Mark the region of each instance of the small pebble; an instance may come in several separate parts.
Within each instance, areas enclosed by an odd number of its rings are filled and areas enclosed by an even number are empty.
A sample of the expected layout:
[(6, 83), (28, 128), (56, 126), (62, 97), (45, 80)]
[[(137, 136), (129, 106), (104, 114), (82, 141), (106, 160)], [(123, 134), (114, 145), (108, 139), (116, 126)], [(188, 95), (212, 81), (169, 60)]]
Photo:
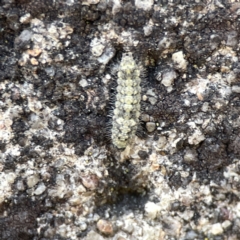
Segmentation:
[(104, 238), (99, 234), (92, 230), (87, 234), (87, 235), (85, 239), (86, 240), (104, 240)]
[(194, 162), (198, 160), (197, 158), (197, 154), (195, 150), (188, 149), (185, 154), (184, 157), (184, 162), (189, 163)]
[(40, 183), (34, 192), (35, 195), (39, 195), (43, 193), (46, 189), (46, 185), (45, 187), (44, 183)]
[(20, 17), (19, 21), (24, 24), (27, 24), (31, 21), (32, 17), (30, 13), (26, 13), (26, 14)]
[(153, 97), (149, 97), (149, 103), (150, 101), (151, 105), (155, 105), (157, 102), (157, 98)]
[(223, 229), (220, 223), (215, 223), (217, 224), (213, 224), (211, 229), (211, 233), (214, 235), (219, 235), (223, 233)]
[(187, 64), (187, 62), (184, 58), (183, 52), (181, 51), (177, 52), (176, 52), (172, 55), (172, 59), (174, 63), (175, 63), (177, 68), (182, 70), (186, 70), (188, 62)]
[(148, 131), (149, 132), (153, 132), (156, 128), (156, 124), (153, 122), (148, 122), (147, 124), (146, 122), (146, 127)]
[(146, 101), (148, 97), (145, 95), (143, 95), (142, 98), (143, 101)]
[(82, 81), (81, 79), (79, 83), (82, 88), (83, 86), (83, 88), (88, 86), (88, 83), (86, 79), (82, 79)]
[(174, 80), (177, 76), (176, 72), (172, 70), (164, 73), (163, 74), (162, 81), (161, 81), (164, 86), (166, 87), (170, 87), (174, 82)]
[(80, 226), (81, 231), (85, 231), (87, 228), (87, 224), (86, 223), (82, 223)]
[(29, 188), (31, 188), (36, 185), (39, 181), (39, 176), (36, 174), (32, 175), (27, 177), (27, 181), (26, 181)]
[(221, 224), (224, 229), (225, 229), (229, 228), (232, 224), (229, 220), (226, 220)]
[(97, 227), (100, 232), (107, 235), (112, 235), (113, 233), (113, 227), (111, 222), (101, 219), (97, 222)]
[(82, 184), (87, 188), (93, 190), (97, 188), (99, 180), (97, 176), (98, 175), (93, 174), (91, 175), (84, 176), (80, 179), (82, 179)]
[(135, 6), (140, 9), (142, 9), (146, 11), (151, 10), (152, 6), (154, 2), (153, 0), (135, 0)]
[(145, 205), (145, 211), (147, 215), (147, 217), (152, 218), (150, 219), (155, 219), (157, 217), (159, 210), (160, 212), (160, 207), (156, 204), (153, 202), (147, 202)]
[(131, 219), (126, 219), (124, 222), (124, 227), (123, 225), (122, 230), (130, 234), (131, 233), (132, 233), (134, 229), (133, 224), (133, 220)]
[(32, 65), (38, 65), (39, 64), (36, 58), (31, 58), (30, 61)]
[(236, 93), (240, 93), (240, 86), (235, 85), (233, 86), (232, 87), (232, 91)]

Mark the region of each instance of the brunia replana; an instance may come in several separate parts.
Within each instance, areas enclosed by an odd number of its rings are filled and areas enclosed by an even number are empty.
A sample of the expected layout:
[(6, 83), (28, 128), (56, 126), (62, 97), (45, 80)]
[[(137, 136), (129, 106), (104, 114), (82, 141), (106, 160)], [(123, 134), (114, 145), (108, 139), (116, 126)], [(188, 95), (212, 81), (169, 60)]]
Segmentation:
[(113, 110), (112, 123), (111, 135), (112, 143), (119, 149), (124, 149), (128, 145), (132, 138), (135, 134), (138, 126), (140, 113), (141, 88), (140, 86), (141, 80), (140, 76), (141, 72), (141, 66), (138, 65), (130, 52), (124, 54), (120, 63), (119, 70), (118, 70), (116, 102)]

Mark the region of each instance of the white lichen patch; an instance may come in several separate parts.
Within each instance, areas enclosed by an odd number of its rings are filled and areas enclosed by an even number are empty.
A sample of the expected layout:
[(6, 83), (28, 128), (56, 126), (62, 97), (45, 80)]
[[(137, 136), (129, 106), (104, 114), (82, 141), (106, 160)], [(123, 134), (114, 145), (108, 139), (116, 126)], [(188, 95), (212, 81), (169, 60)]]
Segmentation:
[(141, 81), (140, 76), (141, 71), (141, 67), (137, 64), (133, 58), (131, 53), (125, 53), (123, 57), (119, 67), (117, 84), (118, 83), (116, 99), (115, 106), (113, 110), (111, 136), (113, 144), (118, 148), (121, 149), (125, 148), (136, 132), (139, 120), (140, 112), (141, 89), (140, 85)]

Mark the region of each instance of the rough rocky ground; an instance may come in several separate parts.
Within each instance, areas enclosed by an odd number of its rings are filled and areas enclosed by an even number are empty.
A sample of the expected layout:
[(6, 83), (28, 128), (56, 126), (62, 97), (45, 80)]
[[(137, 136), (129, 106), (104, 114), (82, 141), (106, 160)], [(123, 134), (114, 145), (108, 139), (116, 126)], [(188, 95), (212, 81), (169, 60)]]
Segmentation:
[[(0, 0), (0, 199), (0, 240), (17, 239), (101, 240), (108, 239), (121, 240), (192, 239), (235, 240), (240, 239), (240, 134), (240, 66), (239, 62), (240, 2), (221, 0), (138, 0), (132, 1), (104, 0)], [(119, 153), (114, 149), (108, 136), (111, 125), (110, 113), (113, 107), (116, 90), (116, 75), (121, 57), (125, 51), (131, 51), (136, 59), (146, 69), (142, 87), (142, 98), (141, 127), (128, 152), (118, 160)]]

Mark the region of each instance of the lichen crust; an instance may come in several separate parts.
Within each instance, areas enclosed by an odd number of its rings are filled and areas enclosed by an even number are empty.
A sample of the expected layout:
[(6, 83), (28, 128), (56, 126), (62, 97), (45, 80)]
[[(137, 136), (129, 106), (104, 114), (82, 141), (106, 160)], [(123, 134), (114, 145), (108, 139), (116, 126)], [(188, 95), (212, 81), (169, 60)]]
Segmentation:
[(118, 72), (117, 87), (117, 92), (115, 105), (113, 110), (112, 123), (111, 135), (112, 143), (119, 149), (124, 149), (128, 145), (132, 138), (135, 134), (138, 126), (140, 113), (141, 87), (141, 66), (135, 62), (134, 58), (130, 52), (123, 54), (123, 56), (119, 68)]

